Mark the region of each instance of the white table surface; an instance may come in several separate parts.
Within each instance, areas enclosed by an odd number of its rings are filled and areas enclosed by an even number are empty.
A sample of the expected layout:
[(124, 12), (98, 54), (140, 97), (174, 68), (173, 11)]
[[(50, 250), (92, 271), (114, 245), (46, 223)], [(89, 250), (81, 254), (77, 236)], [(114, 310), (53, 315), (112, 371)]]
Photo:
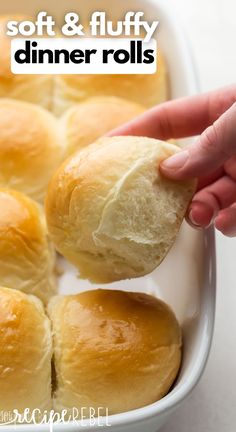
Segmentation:
[[(161, 432), (236, 432), (236, 239), (227, 239), (217, 232), (217, 263), (218, 271), (216, 320), (215, 331), (212, 349), (208, 364), (202, 379), (187, 401), (178, 410)], [(219, 87), (236, 82), (236, 0), (171, 0), (173, 1), (185, 28), (186, 34), (190, 41), (199, 75), (201, 87), (203, 91)]]

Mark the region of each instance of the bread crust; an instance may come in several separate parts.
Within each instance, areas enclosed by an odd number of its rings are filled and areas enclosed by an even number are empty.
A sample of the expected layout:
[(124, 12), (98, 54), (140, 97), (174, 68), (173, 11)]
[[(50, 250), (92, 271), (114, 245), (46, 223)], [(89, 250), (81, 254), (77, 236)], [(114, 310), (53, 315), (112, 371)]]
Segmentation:
[(69, 414), (73, 407), (85, 407), (82, 413), (89, 417), (89, 408), (103, 407), (105, 411), (99, 414), (104, 414), (107, 407), (110, 415), (131, 410), (153, 403), (165, 395), (174, 381), (179, 369), (181, 358), (181, 330), (173, 313), (165, 303), (147, 294), (100, 289), (64, 297), (58, 296), (51, 300), (48, 309), (53, 325), (55, 362), (55, 366), (57, 377), (57, 386), (53, 404), (55, 410), (61, 412), (65, 407)]
[(1, 210), (0, 215), (0, 286), (3, 286), (21, 291), (27, 294), (36, 294), (45, 304), (56, 292), (56, 280), (54, 272), (55, 268), (55, 255), (54, 248), (48, 234), (44, 215), (41, 207), (32, 200), (19, 192), (0, 188), (0, 206)]
[[(18, 291), (2, 287), (0, 287), (0, 388), (1, 411), (5, 412), (12, 412), (16, 408), (22, 415), (27, 407), (31, 411), (38, 408), (43, 416), (44, 410), (51, 410), (51, 369), (52, 345), (50, 324), (49, 320), (45, 314), (41, 301), (36, 297), (27, 295)], [(37, 419), (40, 420), (40, 414)]]

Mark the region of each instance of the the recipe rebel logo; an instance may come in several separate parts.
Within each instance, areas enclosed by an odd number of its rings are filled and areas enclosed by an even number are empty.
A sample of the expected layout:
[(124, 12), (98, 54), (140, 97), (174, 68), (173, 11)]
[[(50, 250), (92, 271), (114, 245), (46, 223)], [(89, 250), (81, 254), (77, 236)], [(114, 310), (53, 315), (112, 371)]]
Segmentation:
[(55, 28), (57, 28), (55, 20), (47, 12), (43, 11), (38, 13), (36, 21), (20, 21), (12, 20), (7, 23), (6, 35), (12, 38), (11, 45), (11, 71), (15, 74), (151, 74), (156, 72), (157, 66), (157, 43), (154, 34), (159, 24), (159, 21), (148, 22), (144, 17), (144, 12), (127, 11), (122, 20), (114, 21), (108, 20), (106, 12), (100, 11), (94, 11), (89, 18), (86, 28), (80, 21), (80, 14), (73, 12), (67, 13), (64, 18), (64, 22), (59, 31), (64, 37), (57, 37)]
[(49, 432), (53, 432), (55, 424), (66, 424), (71, 422), (81, 428), (105, 427), (110, 427), (111, 425), (109, 418), (109, 409), (106, 407), (82, 407), (78, 408), (74, 407), (69, 410), (63, 409), (60, 413), (53, 410), (48, 411), (46, 410), (42, 412), (40, 409), (35, 409), (31, 410), (27, 407), (23, 412), (19, 412), (16, 408), (11, 411), (0, 411), (0, 426), (14, 425), (15, 426), (22, 424), (31, 424), (38, 425), (47, 424), (49, 427)]

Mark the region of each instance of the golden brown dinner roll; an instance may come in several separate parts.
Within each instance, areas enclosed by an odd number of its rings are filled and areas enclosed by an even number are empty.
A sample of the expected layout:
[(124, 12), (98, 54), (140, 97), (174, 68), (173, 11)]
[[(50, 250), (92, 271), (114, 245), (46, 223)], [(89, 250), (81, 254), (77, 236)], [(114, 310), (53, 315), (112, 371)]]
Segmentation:
[(52, 114), (40, 107), (33, 104), (2, 98), (0, 104), (0, 187), (9, 187), (20, 191), (28, 195), (38, 201), (43, 201), (46, 188), (49, 180), (53, 172), (58, 166), (62, 159), (64, 154), (64, 141), (58, 128), (57, 121)]
[(11, 20), (22, 21), (31, 19), (30, 20), (34, 21), (33, 19), (26, 16), (18, 15), (2, 15), (0, 18), (0, 97), (7, 97), (26, 101), (38, 104), (49, 109), (51, 108), (53, 88), (53, 77), (46, 75), (25, 75), (19, 74), (16, 75), (11, 72), (10, 61), (10, 49), (12, 37), (7, 36), (7, 22)]
[(116, 97), (109, 96), (90, 98), (84, 102), (75, 105), (67, 111), (61, 119), (62, 125), (67, 142), (67, 154), (69, 155), (85, 146), (92, 143), (97, 139), (102, 136), (110, 130), (128, 121), (144, 112), (144, 109), (141, 105)]
[(54, 274), (55, 254), (51, 243), (48, 237), (46, 225), (42, 209), (37, 204), (27, 197), (20, 193), (12, 190), (0, 189), (0, 286), (5, 286), (9, 288), (13, 288), (27, 293), (36, 295), (46, 302), (52, 294), (55, 294), (55, 278)]
[[(58, 411), (75, 407), (91, 407), (95, 410), (99, 407), (107, 407), (110, 415), (145, 406), (156, 401), (165, 395), (171, 387), (179, 369), (181, 357), (181, 330), (173, 313), (165, 303), (147, 294), (106, 290), (99, 289), (65, 297), (54, 297), (49, 304), (49, 313), (53, 323), (55, 367), (57, 380), (57, 386), (54, 401), (54, 409)], [(85, 409), (84, 415), (88, 414)]]
[(80, 270), (80, 276), (95, 282), (104, 283), (127, 278), (137, 277), (151, 272), (163, 259), (175, 240), (188, 205), (195, 188), (195, 181), (178, 182), (169, 180), (163, 177), (158, 170), (160, 162), (180, 150), (177, 146), (150, 138), (125, 136), (127, 137), (105, 137), (75, 154), (64, 162), (53, 177), (49, 186), (46, 201), (46, 213), (49, 230), (57, 249)]
[(33, 296), (29, 296), (18, 291), (0, 287), (0, 401), (1, 411), (7, 413), (17, 409), (21, 414), (27, 407), (31, 411), (38, 408), (42, 411), (51, 409), (51, 367), (52, 349), (50, 323), (44, 312), (42, 304), (40, 300)]
[(158, 66), (156, 74), (118, 75), (59, 75), (55, 76), (54, 89), (53, 110), (56, 115), (60, 115), (67, 109), (76, 103), (81, 102), (90, 97), (101, 96), (117, 96), (129, 100), (147, 107), (166, 101), (169, 97), (166, 64), (162, 54), (158, 51)]

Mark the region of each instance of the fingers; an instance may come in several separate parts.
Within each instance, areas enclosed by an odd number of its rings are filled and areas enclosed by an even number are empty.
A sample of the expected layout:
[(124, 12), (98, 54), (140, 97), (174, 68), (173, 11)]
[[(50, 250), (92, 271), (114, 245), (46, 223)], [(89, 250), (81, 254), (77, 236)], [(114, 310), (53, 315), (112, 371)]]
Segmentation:
[(161, 170), (164, 175), (170, 178), (179, 180), (194, 177), (200, 177), (213, 172), (219, 168), (232, 156), (236, 153), (236, 102), (211, 126), (205, 130), (198, 140), (192, 145), (188, 147), (184, 150), (165, 160), (161, 165)]
[(233, 179), (236, 180), (236, 156), (234, 156), (225, 162), (224, 167), (222, 166), (216, 170), (208, 174), (203, 176), (198, 179), (198, 184), (197, 189), (200, 190), (214, 182), (225, 174), (226, 174)]
[(221, 210), (226, 208), (232, 205), (236, 200), (236, 182), (228, 176), (224, 176), (209, 186), (201, 190), (195, 195), (191, 204), (188, 211), (187, 218), (191, 225), (198, 227), (206, 227), (210, 225), (217, 216)]
[(196, 201), (205, 203), (210, 205), (214, 210), (215, 215), (219, 210), (227, 207), (232, 204), (236, 201), (236, 182), (228, 176), (222, 177), (212, 184), (201, 190), (194, 196), (193, 203), (196, 199)]
[(215, 220), (215, 227), (225, 235), (231, 237), (232, 237), (236, 236), (236, 203), (233, 204), (233, 205), (228, 208), (221, 211), (219, 213)]
[[(227, 174), (232, 178), (236, 180), (236, 155), (235, 155), (227, 161), (226, 162), (224, 166), (224, 169)], [(236, 125), (235, 126), (236, 128)]]
[[(233, 205), (225, 209), (219, 211), (218, 215), (216, 216), (214, 221), (215, 227), (225, 235), (231, 237), (236, 237), (236, 202)], [(213, 209), (206, 204), (202, 203), (194, 202), (194, 212), (188, 215), (187, 219), (191, 226), (198, 228), (205, 228), (209, 226), (213, 220)]]
[(208, 93), (171, 101), (161, 104), (147, 111), (143, 114), (132, 121), (110, 132), (108, 136), (124, 135), (146, 136), (166, 140), (172, 138), (179, 138), (201, 134), (206, 128), (219, 118), (219, 116), (229, 109), (236, 100), (236, 85), (232, 86)]
[(214, 217), (214, 209), (210, 204), (203, 202), (195, 200), (194, 200), (191, 205), (186, 216), (186, 219), (191, 226), (195, 228), (206, 228), (211, 225), (212, 222)]
[[(220, 168), (209, 174), (203, 176), (198, 179), (197, 191), (198, 190), (200, 190), (209, 185), (213, 183), (225, 174), (223, 173), (225, 172), (223, 167), (220, 167)], [(235, 179), (236, 181), (236, 176)]]

